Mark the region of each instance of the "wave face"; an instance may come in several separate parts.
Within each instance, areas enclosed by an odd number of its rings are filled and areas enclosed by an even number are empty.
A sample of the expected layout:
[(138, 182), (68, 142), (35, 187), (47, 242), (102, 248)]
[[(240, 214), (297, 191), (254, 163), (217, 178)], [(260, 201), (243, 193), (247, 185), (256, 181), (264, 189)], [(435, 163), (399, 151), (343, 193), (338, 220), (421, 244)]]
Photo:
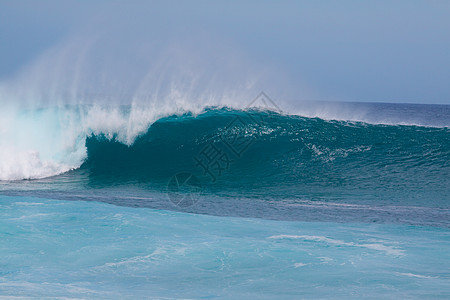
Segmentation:
[(361, 190), (374, 191), (381, 202), (386, 196), (413, 201), (432, 201), (436, 203), (447, 199), (450, 183), (450, 130), (446, 128), (431, 128), (415, 126), (389, 125), (376, 125), (354, 122), (334, 121), (296, 116), (288, 116), (266, 111), (241, 111), (222, 109), (208, 111), (198, 116), (188, 114), (163, 118), (154, 123), (145, 134), (140, 136), (129, 146), (104, 135), (92, 135), (86, 140), (87, 158), (80, 169), (89, 171), (90, 177), (96, 184), (132, 182), (167, 182), (175, 174), (182, 172), (194, 174), (208, 191), (225, 194), (273, 195), (279, 197), (290, 197), (306, 194), (321, 194), (329, 192), (335, 196), (354, 193), (360, 195)]

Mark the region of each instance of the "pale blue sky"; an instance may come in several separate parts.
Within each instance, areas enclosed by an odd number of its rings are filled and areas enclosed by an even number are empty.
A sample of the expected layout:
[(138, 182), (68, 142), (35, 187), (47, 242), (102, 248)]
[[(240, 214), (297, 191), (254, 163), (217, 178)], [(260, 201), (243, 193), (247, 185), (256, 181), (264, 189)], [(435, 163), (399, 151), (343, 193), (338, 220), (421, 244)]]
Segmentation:
[(11, 78), (25, 66), (30, 64), (48, 49), (72, 35), (79, 35), (92, 30), (105, 32), (115, 39), (134, 46), (156, 40), (162, 43), (170, 38), (205, 39), (217, 48), (223, 40), (236, 49), (256, 65), (267, 65), (281, 73), (290, 81), (291, 97), (305, 88), (310, 92), (301, 96), (305, 100), (360, 101), (425, 103), (439, 103), (450, 104), (450, 1), (171, 1), (167, 2), (121, 1), (56, 1), (12, 1), (0, 0), (0, 80)]

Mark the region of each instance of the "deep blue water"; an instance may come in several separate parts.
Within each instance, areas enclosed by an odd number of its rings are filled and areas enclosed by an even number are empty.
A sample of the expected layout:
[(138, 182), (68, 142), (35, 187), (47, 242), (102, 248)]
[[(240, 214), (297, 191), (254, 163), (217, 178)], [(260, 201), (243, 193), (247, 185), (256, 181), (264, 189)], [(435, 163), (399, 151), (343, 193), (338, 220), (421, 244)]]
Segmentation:
[[(21, 112), (18, 120), (30, 123), (30, 131), (45, 120), (46, 133), (41, 137), (39, 132), (19, 132), (21, 136), (37, 145), (39, 156), (25, 152), (9, 152), (0, 168), (0, 279), (0, 296), (99, 298), (216, 298), (221, 299), (292, 298), (450, 298), (450, 105), (374, 104), (345, 104), (340, 106), (362, 117), (343, 121), (286, 114), (269, 111), (210, 108), (197, 115), (190, 113), (161, 117), (130, 141), (125, 139), (120, 126), (112, 130), (100, 130), (86, 124), (82, 109), (73, 107)], [(61, 114), (70, 116), (76, 130), (61, 125)], [(18, 141), (3, 133), (1, 147)], [(70, 136), (72, 143), (60, 143), (59, 136)]]

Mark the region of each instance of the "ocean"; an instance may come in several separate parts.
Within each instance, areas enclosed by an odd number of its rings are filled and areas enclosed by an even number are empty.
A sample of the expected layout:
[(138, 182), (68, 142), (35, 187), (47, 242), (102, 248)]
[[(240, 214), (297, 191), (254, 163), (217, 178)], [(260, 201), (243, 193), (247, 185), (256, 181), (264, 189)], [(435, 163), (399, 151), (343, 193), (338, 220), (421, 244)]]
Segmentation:
[(139, 106), (82, 104), (3, 109), (0, 125), (0, 298), (94, 298), (206, 299), (415, 298), (450, 298), (450, 105), (306, 102), (300, 111), (286, 113), (274, 105), (239, 108), (209, 106), (196, 110), (156, 114)]

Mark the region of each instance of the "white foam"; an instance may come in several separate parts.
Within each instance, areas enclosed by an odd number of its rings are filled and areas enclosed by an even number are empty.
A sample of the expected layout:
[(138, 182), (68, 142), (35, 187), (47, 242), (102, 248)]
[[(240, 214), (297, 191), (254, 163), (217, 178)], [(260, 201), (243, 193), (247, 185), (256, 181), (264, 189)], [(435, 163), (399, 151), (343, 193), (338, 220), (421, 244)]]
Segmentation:
[(404, 276), (418, 278), (427, 279), (431, 279), (440, 278), (438, 277), (433, 276), (419, 275), (421, 274), (406, 273), (396, 272), (396, 274)]
[(340, 240), (331, 239), (323, 236), (296, 235), (278, 235), (274, 236), (270, 236), (269, 239), (302, 239), (308, 241), (324, 242), (328, 244), (336, 245), (340, 246), (361, 247), (373, 250), (381, 251), (385, 252), (390, 255), (400, 256), (404, 254), (404, 250), (399, 249), (394, 247), (376, 243), (365, 243), (363, 244), (351, 242), (347, 242)]
[(40, 205), (44, 205), (44, 203), (35, 202), (37, 203), (31, 202), (16, 202), (13, 204), (23, 206), (31, 206)]
[(295, 263), (294, 266), (296, 268), (302, 267), (308, 265), (308, 264), (303, 263), (299, 262), (297, 263)]
[[(105, 263), (104, 265), (98, 267), (96, 267), (101, 269), (105, 267), (109, 268), (113, 267), (114, 268), (122, 266), (128, 266), (134, 264), (138, 264), (145, 263), (154, 262), (156, 257), (166, 254), (167, 250), (160, 248), (158, 248), (153, 252), (147, 255), (143, 256), (137, 256), (129, 258), (124, 259), (120, 261), (116, 262)], [(184, 249), (180, 250), (184, 253)]]

